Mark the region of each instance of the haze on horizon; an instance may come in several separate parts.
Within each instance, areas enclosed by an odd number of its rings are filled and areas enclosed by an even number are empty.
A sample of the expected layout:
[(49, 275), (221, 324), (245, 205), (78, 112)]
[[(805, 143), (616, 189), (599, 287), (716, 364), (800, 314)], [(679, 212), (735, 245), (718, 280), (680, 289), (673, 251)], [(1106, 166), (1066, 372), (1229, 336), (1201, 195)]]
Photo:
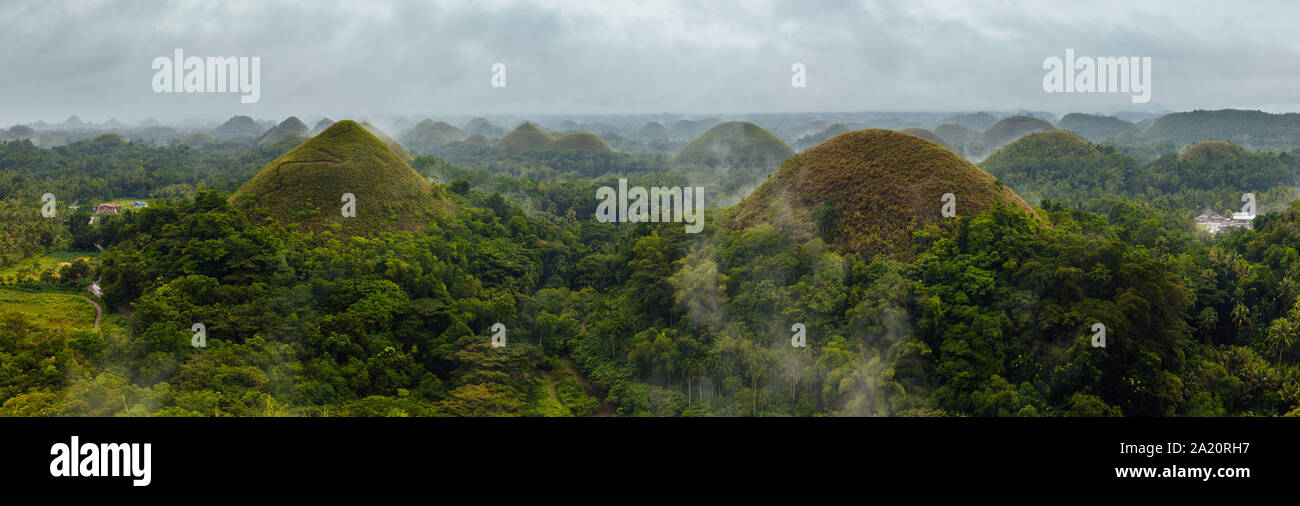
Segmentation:
[[(1041, 2), (873, 1), (788, 2), (723, 0), (710, 2), (609, 0), (320, 2), (185, 1), (162, 4), (108, 0), (61, 2), (22, 0), (0, 4), (0, 66), (0, 126), (41, 120), (56, 123), (76, 114), (84, 121), (218, 120), (241, 114), (254, 117), (402, 115), (423, 116), (550, 114), (680, 113), (690, 115), (789, 112), (1040, 110), (1062, 113), (1244, 108), (1278, 112), (1299, 112), (1300, 41), (1292, 35), (1300, 4), (1286, 2), (1120, 1), (1050, 5)], [(261, 101), (242, 105), (237, 94), (157, 94), (151, 88), (153, 58), (170, 54), (179, 47), (189, 56), (256, 56), (261, 58)], [(1150, 56), (1154, 64), (1151, 102), (1131, 104), (1129, 94), (1048, 94), (1042, 88), (1044, 58), (1063, 57), (1068, 47), (1081, 56)], [(799, 61), (807, 66), (807, 88), (790, 87), (791, 65)], [(508, 87), (490, 87), (492, 63), (507, 64)]]

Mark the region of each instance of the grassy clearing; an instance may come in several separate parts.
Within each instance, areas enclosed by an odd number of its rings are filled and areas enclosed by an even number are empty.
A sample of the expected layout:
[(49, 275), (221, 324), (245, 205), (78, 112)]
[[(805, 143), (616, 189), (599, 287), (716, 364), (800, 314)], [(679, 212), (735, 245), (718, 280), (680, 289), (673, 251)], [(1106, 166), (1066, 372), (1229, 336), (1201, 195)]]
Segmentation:
[(93, 327), (96, 312), (93, 306), (79, 295), (58, 293), (26, 292), (16, 290), (0, 288), (0, 313), (17, 312), (25, 315), (34, 323), (43, 328), (80, 329), (89, 329)]
[(100, 252), (56, 251), (41, 256), (31, 257), (11, 266), (0, 268), (0, 280), (11, 278), (15, 281), (37, 280), (42, 272), (63, 263), (71, 263), (81, 258), (93, 267), (97, 265)]

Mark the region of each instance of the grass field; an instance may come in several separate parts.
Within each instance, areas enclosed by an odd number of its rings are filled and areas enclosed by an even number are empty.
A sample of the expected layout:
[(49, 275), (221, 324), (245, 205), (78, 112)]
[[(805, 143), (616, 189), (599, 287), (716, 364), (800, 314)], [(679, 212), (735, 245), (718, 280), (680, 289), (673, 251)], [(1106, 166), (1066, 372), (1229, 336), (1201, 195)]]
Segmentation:
[(23, 313), (36, 324), (43, 328), (88, 329), (93, 327), (96, 312), (93, 306), (79, 295), (58, 293), (36, 293), (0, 288), (0, 314), (11, 312)]
[(12, 266), (0, 268), (0, 279), (12, 277), (18, 282), (18, 274), (35, 265), (34, 275), (25, 276), (29, 279), (39, 279), (40, 273), (61, 263), (70, 263), (78, 259), (83, 259), (93, 267), (97, 264), (100, 251), (91, 252), (55, 251), (42, 256), (28, 258)]

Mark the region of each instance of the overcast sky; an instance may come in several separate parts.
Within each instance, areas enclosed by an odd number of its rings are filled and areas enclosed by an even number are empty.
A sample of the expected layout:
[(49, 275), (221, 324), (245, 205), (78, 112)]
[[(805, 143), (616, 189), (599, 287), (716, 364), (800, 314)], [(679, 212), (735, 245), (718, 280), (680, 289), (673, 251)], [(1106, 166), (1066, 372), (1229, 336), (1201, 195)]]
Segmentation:
[[(402, 114), (416, 116), (552, 113), (640, 113), (729, 114), (749, 112), (1045, 110), (1052, 112), (1245, 108), (1279, 112), (1300, 111), (1300, 36), (1295, 35), (1300, 2), (1150, 1), (1084, 2), (829, 1), (751, 2), (724, 0), (661, 1), (657, 0), (376, 2), (184, 1), (176, 2), (19, 0), (0, 2), (0, 125), (39, 120), (58, 122), (75, 113), (87, 121), (196, 118), (221, 119), (240, 113), (258, 118)], [(261, 98), (257, 104), (241, 104), (236, 94), (156, 94), (151, 87), (153, 58), (170, 55), (179, 47), (189, 56), (258, 56), (262, 59)], [(1084, 56), (1150, 56), (1153, 61), (1152, 97), (1148, 104), (1132, 104), (1128, 94), (1048, 94), (1042, 88), (1044, 58), (1064, 55), (1067, 47)], [(490, 86), (491, 66), (498, 61), (507, 65), (507, 87)], [(791, 64), (806, 64), (807, 88), (791, 87)]]

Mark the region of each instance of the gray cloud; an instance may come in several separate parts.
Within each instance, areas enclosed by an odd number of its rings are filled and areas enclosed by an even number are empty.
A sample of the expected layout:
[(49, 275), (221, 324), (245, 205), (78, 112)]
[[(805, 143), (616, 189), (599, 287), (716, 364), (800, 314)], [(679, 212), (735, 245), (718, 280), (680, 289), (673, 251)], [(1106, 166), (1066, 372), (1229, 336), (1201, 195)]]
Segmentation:
[[(0, 4), (0, 123), (61, 120), (74, 113), (89, 121), (200, 118), (215, 121), (238, 113), (266, 119), (285, 115), (347, 117), (392, 114), (435, 116), (480, 114), (672, 112), (694, 114), (714, 113), (889, 110), (930, 111), (1036, 109), (1056, 111), (1178, 110), (1235, 107), (1281, 111), (1299, 110), (1294, 90), (1300, 82), (1300, 42), (1291, 35), (1300, 6), (1289, 2), (1100, 2), (1083, 5), (1037, 2), (845, 1), (809, 2), (645, 1), (246, 2), (19, 1)], [(1138, 106), (1119, 94), (1046, 94), (1041, 87), (1043, 58), (1063, 55), (1066, 47), (1088, 56), (1151, 56), (1155, 64), (1152, 102)], [(258, 56), (262, 58), (261, 102), (244, 106), (236, 95), (153, 94), (151, 60), (178, 47), (195, 56)], [(508, 64), (508, 88), (489, 87), (490, 67), (495, 61)], [(808, 65), (808, 88), (790, 88), (790, 65), (798, 61)]]

